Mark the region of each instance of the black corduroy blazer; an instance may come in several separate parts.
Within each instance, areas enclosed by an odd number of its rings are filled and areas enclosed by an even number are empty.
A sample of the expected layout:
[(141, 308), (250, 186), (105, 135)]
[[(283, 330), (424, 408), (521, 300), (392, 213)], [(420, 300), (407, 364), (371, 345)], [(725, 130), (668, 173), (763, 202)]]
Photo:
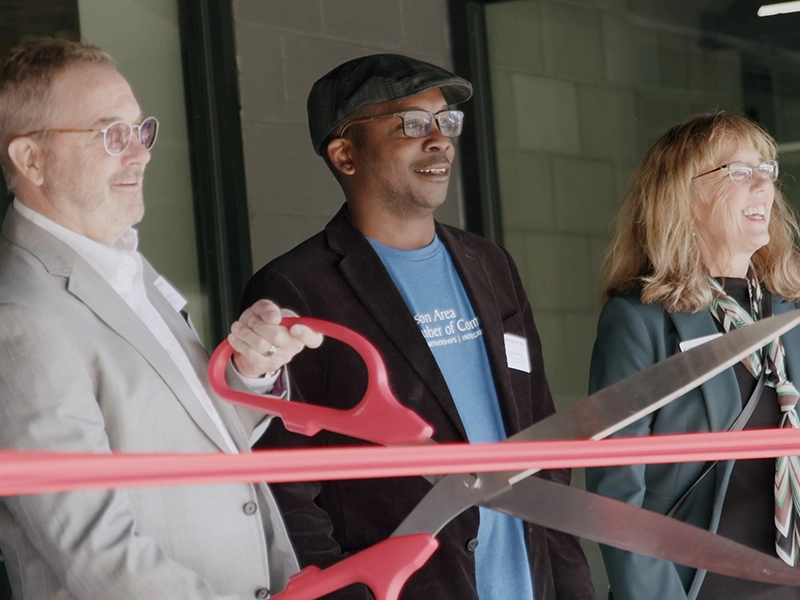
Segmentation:
[[(246, 307), (265, 297), (304, 316), (329, 320), (360, 332), (379, 349), (388, 367), (390, 382), (397, 397), (434, 426), (436, 442), (462, 442), (468, 440), (455, 404), (435, 360), (412, 315), (377, 254), (353, 222), (345, 205), (320, 233), (263, 267), (249, 282), (241, 304)], [(555, 412), (545, 375), (540, 342), (525, 292), (512, 259), (505, 250), (477, 236), (437, 223), (436, 231), (448, 249), (481, 325), (507, 434), (509, 436)], [(272, 485), (302, 566), (311, 564), (324, 567), (387, 538), (432, 487), (423, 477)], [(475, 581), (474, 542), (478, 534), (479, 511), (474, 507), (451, 521), (438, 536), (440, 547), (426, 565), (411, 577), (401, 596), (402, 600), (478, 600)], [(337, 340), (327, 339), (319, 349), (302, 351), (289, 367), (294, 398), (343, 410), (357, 404), (366, 389), (366, 368), (357, 353)], [(526, 523), (528, 552), (537, 600), (581, 600), (595, 597), (588, 566), (576, 538)], [(325, 431), (311, 438), (287, 432), (276, 419), (257, 446), (261, 448), (351, 445), (366, 443)], [(516, 334), (527, 339), (532, 369), (530, 374), (508, 368), (503, 334)], [(363, 586), (353, 586), (329, 598), (369, 598)], [(538, 476), (569, 484), (569, 471), (544, 472)]]

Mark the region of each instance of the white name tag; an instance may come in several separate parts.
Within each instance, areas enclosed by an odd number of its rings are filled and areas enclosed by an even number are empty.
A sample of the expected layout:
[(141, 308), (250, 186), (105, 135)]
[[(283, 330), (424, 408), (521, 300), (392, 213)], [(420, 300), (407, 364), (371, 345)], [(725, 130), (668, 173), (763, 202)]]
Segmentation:
[(154, 284), (175, 310), (179, 312), (186, 306), (187, 302), (168, 281), (161, 276), (160, 276), (155, 280)]
[(681, 351), (684, 352), (696, 347), (702, 345), (715, 339), (723, 335), (722, 333), (717, 333), (709, 335), (680, 342), (679, 346)]
[(505, 332), (504, 337), (508, 368), (522, 371), (527, 373), (531, 372), (530, 360), (527, 340), (523, 337)]

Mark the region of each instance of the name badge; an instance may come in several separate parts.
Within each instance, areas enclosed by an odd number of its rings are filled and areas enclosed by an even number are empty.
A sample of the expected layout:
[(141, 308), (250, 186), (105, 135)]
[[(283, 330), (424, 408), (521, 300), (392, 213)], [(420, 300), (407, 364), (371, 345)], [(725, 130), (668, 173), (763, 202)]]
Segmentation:
[(504, 337), (508, 368), (522, 371), (527, 373), (531, 373), (530, 359), (528, 349), (528, 344), (526, 338), (505, 332)]
[(715, 339), (723, 335), (722, 333), (717, 333), (709, 335), (680, 342), (679, 346), (681, 351), (684, 352), (696, 347), (702, 345)]
[(168, 281), (161, 276), (159, 276), (154, 283), (155, 287), (160, 291), (174, 309), (179, 312), (186, 306), (187, 302)]

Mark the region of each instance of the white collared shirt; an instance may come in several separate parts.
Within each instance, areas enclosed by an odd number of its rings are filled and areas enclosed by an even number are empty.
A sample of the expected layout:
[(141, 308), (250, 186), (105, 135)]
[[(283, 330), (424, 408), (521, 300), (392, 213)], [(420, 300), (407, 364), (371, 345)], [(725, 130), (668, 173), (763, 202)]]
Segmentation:
[[(137, 250), (139, 233), (131, 227), (110, 247), (67, 229), (21, 203), (16, 198), (13, 205), (21, 215), (68, 245), (90, 265), (122, 298), (143, 322), (168, 354), (221, 434), (229, 451), (235, 454), (239, 451), (228, 430), (177, 339), (148, 298), (144, 284), (142, 259)], [(173, 290), (175, 296), (167, 299), (179, 312), (187, 302)]]

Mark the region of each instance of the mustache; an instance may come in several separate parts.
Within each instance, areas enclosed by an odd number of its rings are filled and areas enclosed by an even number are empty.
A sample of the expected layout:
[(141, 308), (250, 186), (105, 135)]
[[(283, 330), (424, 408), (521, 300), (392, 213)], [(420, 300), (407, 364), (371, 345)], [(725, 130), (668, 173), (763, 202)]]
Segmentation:
[(438, 152), (431, 155), (428, 159), (421, 163), (416, 164), (414, 167), (416, 169), (425, 169), (436, 166), (440, 166), (444, 164), (451, 166), (451, 161), (444, 152)]

